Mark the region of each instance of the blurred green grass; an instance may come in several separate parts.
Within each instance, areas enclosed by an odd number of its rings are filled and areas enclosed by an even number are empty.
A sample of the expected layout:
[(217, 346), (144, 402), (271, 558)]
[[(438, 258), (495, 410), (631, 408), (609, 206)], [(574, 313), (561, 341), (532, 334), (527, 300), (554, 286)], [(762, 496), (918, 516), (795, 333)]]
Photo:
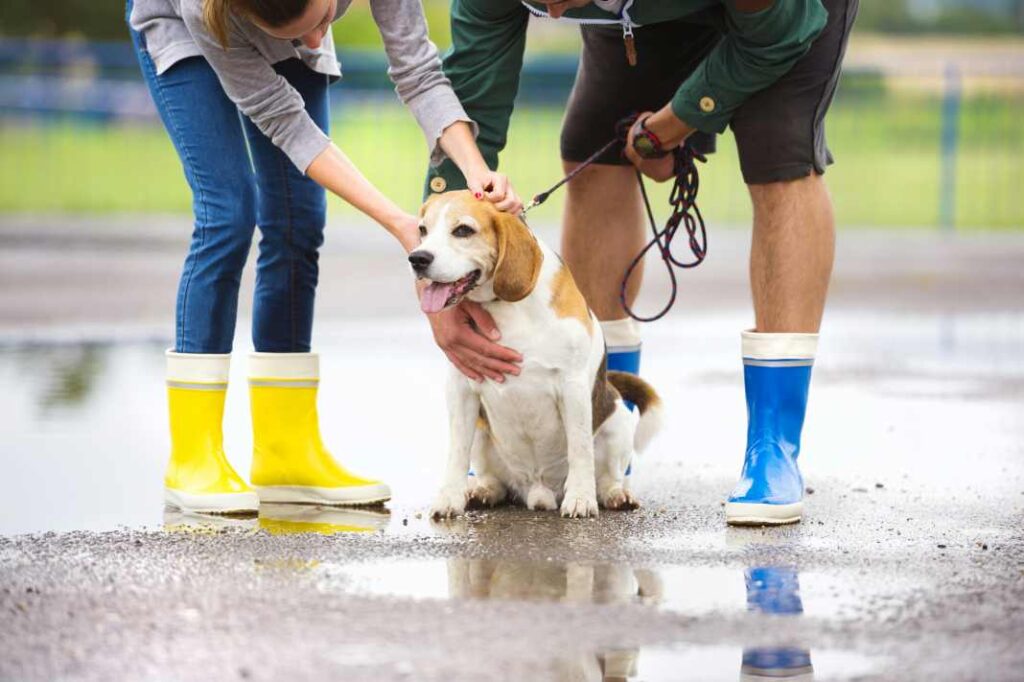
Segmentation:
[[(0, 125), (0, 212), (106, 213), (111, 212), (188, 213), (191, 198), (172, 147), (162, 129), (156, 126), (88, 126), (80, 124)], [(841, 226), (936, 226), (939, 222), (941, 106), (937, 96), (925, 94), (889, 96), (882, 99), (852, 94), (837, 101), (828, 121), (828, 138), (838, 163), (826, 173)], [(1024, 228), (1024, 102), (1019, 95), (965, 98), (961, 114), (959, 152), (957, 156), (955, 222), (958, 227)], [(336, 108), (332, 131), (334, 139), (380, 189), (411, 211), (419, 205), (426, 154), (425, 142), (410, 114), (395, 103), (359, 102)], [(559, 108), (517, 109), (502, 167), (524, 196), (546, 188), (559, 177), (558, 138), (561, 116)], [(702, 170), (700, 205), (710, 223), (748, 223), (751, 212), (730, 133), (720, 138), (717, 152)], [(537, 219), (554, 220), (561, 214), (561, 192), (533, 214)], [(352, 209), (332, 197), (331, 212), (336, 218), (351, 214)], [(666, 196), (665, 187), (653, 192), (659, 204)]]

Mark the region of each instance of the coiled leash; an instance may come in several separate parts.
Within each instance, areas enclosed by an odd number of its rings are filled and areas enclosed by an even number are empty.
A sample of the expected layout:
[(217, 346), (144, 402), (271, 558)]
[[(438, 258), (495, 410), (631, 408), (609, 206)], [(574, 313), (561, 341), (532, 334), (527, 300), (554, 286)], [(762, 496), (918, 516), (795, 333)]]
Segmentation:
[[(678, 284), (675, 268), (687, 269), (695, 267), (705, 260), (707, 252), (707, 232), (703, 217), (696, 203), (699, 186), (699, 176), (696, 161), (706, 162), (706, 157), (693, 151), (689, 145), (685, 144), (673, 150), (674, 179), (669, 201), (672, 211), (663, 228), (659, 231), (640, 169), (635, 171), (652, 234), (651, 238), (629, 265), (624, 273), (620, 289), (620, 300), (624, 310), (632, 318), (641, 322), (655, 321), (667, 314), (674, 304), (678, 293)], [(627, 286), (636, 269), (650, 250), (657, 246), (671, 283), (671, 293), (668, 301), (658, 313), (648, 317), (638, 315), (626, 301)], [(524, 213), (545, 202), (552, 193), (575, 177), (617, 144), (625, 145), (629, 131), (637, 119), (635, 114), (621, 120), (616, 126), (616, 136), (586, 159), (549, 189), (536, 195), (524, 209)], [(686, 232), (690, 251), (694, 259), (685, 262), (675, 257), (670, 248), (681, 225)]]

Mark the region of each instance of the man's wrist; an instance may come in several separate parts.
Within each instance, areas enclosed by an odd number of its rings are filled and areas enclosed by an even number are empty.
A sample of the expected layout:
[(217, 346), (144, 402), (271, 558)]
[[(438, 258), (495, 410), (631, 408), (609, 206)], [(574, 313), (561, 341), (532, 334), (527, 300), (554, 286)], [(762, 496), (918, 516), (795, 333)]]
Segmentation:
[(644, 126), (656, 136), (662, 145), (662, 149), (667, 151), (679, 146), (695, 129), (690, 126), (675, 115), (670, 106), (666, 106), (648, 117), (644, 122)]

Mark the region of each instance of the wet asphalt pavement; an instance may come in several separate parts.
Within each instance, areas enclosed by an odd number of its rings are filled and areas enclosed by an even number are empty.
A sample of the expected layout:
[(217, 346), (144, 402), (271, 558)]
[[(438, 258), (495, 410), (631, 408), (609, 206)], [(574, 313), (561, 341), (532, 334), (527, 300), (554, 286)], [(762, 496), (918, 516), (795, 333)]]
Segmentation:
[[(396, 495), (388, 510), (347, 511), (268, 504), (255, 519), (190, 518), (160, 507), (161, 475), (166, 449), (162, 355), (183, 235), (181, 225), (138, 237), (131, 224), (30, 224), (0, 220), (0, 467), (0, 679), (198, 679), (497, 680), (1017, 680), (1024, 669), (1024, 263), (1024, 236), (844, 232), (811, 395), (802, 462), (809, 489), (804, 523), (777, 529), (726, 529), (720, 507), (739, 469), (745, 433), (738, 331), (747, 326), (744, 231), (714, 231), (708, 263), (683, 277), (683, 299), (671, 317), (645, 329), (644, 373), (662, 393), (671, 415), (668, 426), (637, 465), (634, 484), (644, 508), (578, 522), (512, 508), (475, 513), (454, 522), (432, 523), (425, 516), (445, 458), (444, 365), (410, 299), (408, 277), (390, 246), (358, 228), (339, 226), (324, 255), (316, 346), (324, 364), (321, 403), (325, 441), (354, 469), (387, 479)], [(245, 473), (249, 435), (243, 360), (232, 367), (225, 431), (230, 459)], [(654, 285), (645, 299), (654, 309), (660, 290)], [(240, 322), (237, 349), (249, 347)]]

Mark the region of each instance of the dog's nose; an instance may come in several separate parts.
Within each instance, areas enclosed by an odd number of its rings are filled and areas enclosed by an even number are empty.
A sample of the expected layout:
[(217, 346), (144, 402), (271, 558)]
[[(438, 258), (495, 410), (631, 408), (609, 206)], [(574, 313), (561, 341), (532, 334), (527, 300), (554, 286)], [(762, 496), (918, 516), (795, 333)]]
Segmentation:
[(428, 251), (418, 250), (411, 253), (408, 257), (408, 259), (413, 268), (417, 273), (421, 273), (427, 269), (434, 259), (434, 255)]

